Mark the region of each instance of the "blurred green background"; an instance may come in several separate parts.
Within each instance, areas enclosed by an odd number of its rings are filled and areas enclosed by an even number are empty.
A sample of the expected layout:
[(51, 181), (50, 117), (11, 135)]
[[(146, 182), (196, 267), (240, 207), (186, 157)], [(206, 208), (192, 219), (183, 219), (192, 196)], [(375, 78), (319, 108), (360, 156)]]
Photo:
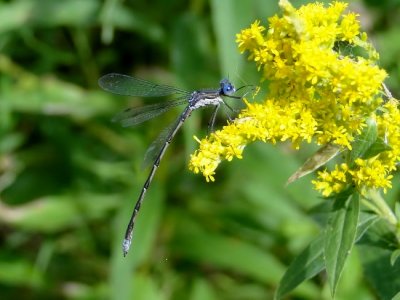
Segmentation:
[[(259, 77), (254, 66), (238, 53), (234, 35), (258, 18), (264, 22), (278, 10), (277, 1), (253, 0), (134, 1), (104, 0), (19, 0), (0, 3), (0, 299), (175, 299), (205, 300), (212, 299), (270, 299), (288, 264), (319, 232), (318, 223), (309, 216), (309, 209), (323, 200), (311, 189), (310, 176), (285, 188), (285, 182), (314, 149), (310, 147), (295, 153), (288, 144), (278, 147), (256, 143), (245, 150), (244, 159), (222, 164), (218, 170), (215, 183), (207, 183), (201, 176), (190, 173), (187, 168), (189, 156), (197, 146), (192, 136), (205, 137), (209, 114), (207, 110), (194, 113), (170, 147), (149, 191), (139, 216), (131, 251), (125, 259), (121, 252), (121, 244), (129, 216), (148, 171), (140, 168), (146, 148), (162, 129), (179, 113), (179, 109), (153, 121), (134, 128), (123, 128), (109, 121), (113, 115), (128, 106), (142, 104), (144, 100), (112, 95), (100, 90), (96, 82), (101, 75), (111, 72), (129, 74), (191, 90), (217, 86), (221, 77), (229, 77), (237, 86), (259, 83)], [(374, 1), (351, 1), (351, 8), (359, 12), (364, 27), (381, 53), (382, 65), (390, 74), (388, 84), (395, 97), (399, 95), (400, 22), (398, 0)], [(375, 293), (362, 275), (359, 256), (354, 250), (339, 289), (337, 299), (375, 299)], [(298, 288), (288, 299), (329, 299), (329, 290), (322, 275)], [(396, 200), (398, 192), (393, 190), (388, 197)], [(292, 1), (295, 6), (308, 2)], [(225, 123), (223, 114), (219, 125)]]

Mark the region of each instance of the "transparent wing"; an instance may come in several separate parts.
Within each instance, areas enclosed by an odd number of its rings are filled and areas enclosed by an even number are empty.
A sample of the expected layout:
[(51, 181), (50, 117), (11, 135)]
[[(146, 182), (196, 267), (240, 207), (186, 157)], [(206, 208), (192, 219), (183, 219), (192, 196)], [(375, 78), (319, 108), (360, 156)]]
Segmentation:
[(186, 97), (183, 99), (178, 99), (171, 101), (165, 102), (134, 108), (128, 108), (117, 114), (113, 117), (112, 122), (118, 122), (124, 127), (134, 126), (151, 119), (160, 115), (168, 111), (173, 107), (187, 103)]
[(161, 150), (161, 149), (165, 144), (169, 136), (179, 123), (181, 118), (181, 116), (180, 115), (177, 119), (168, 126), (162, 130), (158, 137), (152, 142), (146, 151), (142, 165), (143, 169), (153, 164), (154, 164), (155, 161)]
[(106, 91), (117, 94), (122, 95), (128, 96), (151, 97), (157, 97), (170, 95), (177, 94), (183, 94), (187, 95), (191, 93), (190, 92), (166, 85), (157, 84), (138, 78), (116, 73), (112, 73), (103, 76), (99, 79), (98, 83), (100, 87)]

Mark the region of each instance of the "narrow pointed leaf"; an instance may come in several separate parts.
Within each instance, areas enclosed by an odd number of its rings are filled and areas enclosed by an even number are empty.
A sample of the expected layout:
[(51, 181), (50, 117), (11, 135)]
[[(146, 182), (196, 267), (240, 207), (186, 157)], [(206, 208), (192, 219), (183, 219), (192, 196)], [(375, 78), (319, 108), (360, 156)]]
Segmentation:
[[(315, 276), (325, 268), (324, 257), (324, 234), (322, 233), (314, 239), (293, 261), (288, 268), (281, 280), (275, 295), (275, 299), (279, 299), (283, 297), (303, 282)], [(372, 225), (378, 220), (377, 216), (367, 213), (361, 213), (360, 216), (357, 231), (356, 242), (360, 239), (371, 225)]]
[(391, 299), (394, 300), (400, 300), (400, 292), (399, 292)]
[(395, 264), (391, 266), (390, 258), (391, 260), (391, 250), (375, 243), (362, 243), (358, 248), (365, 277), (368, 282), (370, 287), (376, 295), (376, 299), (395, 299), (400, 300), (399, 296), (400, 286), (400, 262), (398, 259)]
[(311, 157), (288, 179), (287, 184), (289, 184), (306, 175), (314, 171), (320, 167), (325, 164), (333, 158), (339, 153), (340, 149), (339, 147), (331, 144), (327, 144), (327, 145), (318, 150), (315, 154)]
[(363, 155), (362, 157), (363, 159), (367, 159), (375, 156), (382, 152), (390, 150), (392, 150), (392, 146), (391, 148), (383, 139), (379, 137), (376, 140), (370, 147)]
[(392, 266), (396, 263), (397, 260), (400, 256), (400, 249), (396, 249), (398, 250), (393, 251), (391, 257), (390, 262)]
[(321, 233), (316, 239), (312, 241), (309, 245), (300, 255), (296, 257), (287, 270), (281, 280), (278, 288), (275, 295), (275, 299), (280, 299), (295, 288), (304, 281), (315, 276), (323, 270), (325, 266), (324, 264), (323, 251), (324, 241), (324, 237)]
[(355, 242), (357, 230), (357, 226), (359, 215), (359, 198), (352, 195), (341, 198), (337, 198), (325, 232), (324, 254), (325, 260), (325, 264), (332, 296), (334, 296), (341, 275), (346, 261), (352, 249)]
[(367, 125), (362, 132), (357, 138), (356, 136), (356, 140), (352, 145), (352, 149), (350, 152), (350, 163), (353, 163), (357, 158), (362, 157), (363, 157), (371, 146), (376, 142), (378, 135), (377, 125), (375, 120), (371, 119), (367, 119)]

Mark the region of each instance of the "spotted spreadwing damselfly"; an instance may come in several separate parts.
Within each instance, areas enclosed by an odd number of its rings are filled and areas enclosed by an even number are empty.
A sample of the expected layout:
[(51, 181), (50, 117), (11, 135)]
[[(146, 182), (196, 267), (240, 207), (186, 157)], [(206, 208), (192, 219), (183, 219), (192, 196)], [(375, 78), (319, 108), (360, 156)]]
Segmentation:
[[(147, 191), (150, 185), (161, 160), (173, 138), (185, 121), (191, 114), (196, 109), (210, 106), (214, 108), (210, 122), (209, 127), (212, 128), (219, 108), (222, 104), (231, 109), (225, 102), (223, 97), (227, 97), (241, 100), (243, 96), (238, 96), (234, 95), (237, 91), (232, 83), (226, 79), (220, 80), (220, 87), (216, 89), (199, 90), (191, 92), (176, 88), (171, 86), (153, 83), (146, 80), (120, 74), (112, 73), (103, 76), (98, 81), (101, 88), (112, 93), (126, 96), (151, 97), (174, 96), (174, 100), (158, 103), (136, 108), (128, 108), (116, 115), (113, 119), (114, 122), (120, 122), (125, 127), (137, 125), (158, 116), (176, 106), (186, 104), (185, 108), (176, 121), (166, 128), (156, 140), (151, 145), (147, 151), (145, 157), (145, 161), (151, 159), (153, 164), (136, 203), (126, 230), (125, 236), (122, 247), (124, 256), (126, 256), (131, 245), (135, 221)], [(243, 86), (237, 90), (247, 87)]]

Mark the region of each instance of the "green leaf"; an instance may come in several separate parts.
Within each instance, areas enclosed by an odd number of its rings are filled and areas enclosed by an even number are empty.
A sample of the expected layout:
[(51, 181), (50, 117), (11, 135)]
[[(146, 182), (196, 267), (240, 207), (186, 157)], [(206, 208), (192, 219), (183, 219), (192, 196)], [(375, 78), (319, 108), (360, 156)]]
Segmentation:
[(361, 244), (357, 247), (359, 251), (365, 276), (376, 295), (376, 299), (399, 299), (398, 294), (400, 290), (400, 262), (398, 259), (393, 266), (391, 263), (391, 257), (392, 253), (390, 249), (382, 248), (382, 245), (366, 244)]
[(298, 256), (295, 259), (291, 264), (285, 273), (280, 283), (275, 295), (275, 299), (279, 299), (291, 291), (301, 283), (306, 280), (315, 276), (324, 269), (324, 260), (323, 255), (324, 237), (321, 233), (316, 239), (312, 241), (308, 247)]
[(348, 196), (337, 198), (331, 215), (329, 219), (325, 233), (324, 253), (325, 259), (325, 264), (332, 296), (334, 296), (336, 289), (346, 261), (354, 245), (357, 231), (357, 226), (359, 215), (359, 198), (352, 195)]
[[(85, 209), (86, 217), (90, 219), (98, 219), (103, 217), (109, 213), (116, 205), (114, 197), (96, 194), (82, 193), (76, 195), (52, 196), (44, 197), (19, 206), (12, 206), (2, 203), (0, 206), (0, 218), (6, 224), (15, 226), (24, 230), (41, 232), (46, 233), (54, 233), (69, 228), (82, 226), (82, 212), (78, 209)], [(80, 200), (75, 202), (73, 196)]]
[(190, 236), (187, 236), (179, 242), (179, 246), (174, 250), (195, 261), (200, 261), (246, 275), (254, 280), (258, 280), (265, 283), (276, 284), (284, 270), (283, 265), (267, 252), (249, 243), (236, 239), (230, 238), (224, 235), (205, 233), (194, 233)]
[(391, 299), (394, 300), (400, 300), (400, 292), (399, 292)]
[(400, 249), (396, 249), (398, 250), (393, 251), (391, 255), (390, 261), (392, 266), (396, 263), (397, 260), (400, 256)]
[(15, 1), (11, 3), (0, 3), (0, 18), (2, 22), (0, 29), (1, 34), (7, 33), (7, 31), (17, 30), (19, 28), (28, 20), (34, 5), (33, 2), (23, 1)]
[(132, 10), (121, 1), (113, 1), (105, 1), (100, 13), (99, 20), (102, 27), (102, 41), (107, 44), (109, 44), (113, 41), (115, 32), (120, 29), (137, 32), (144, 36), (150, 40), (160, 42), (165, 38), (165, 29), (160, 24), (149, 18), (147, 12), (142, 12), (139, 10)]
[(33, 201), (26, 204), (15, 207), (4, 204), (1, 205), (0, 214), (0, 218), (6, 223), (25, 230), (41, 232), (55, 232), (69, 227), (78, 226), (81, 221), (80, 216), (75, 203), (66, 197), (51, 196)]
[(38, 287), (42, 286), (45, 281), (44, 274), (39, 271), (34, 265), (31, 261), (23, 258), (13, 259), (12, 260), (3, 258), (0, 261), (0, 283), (4, 286), (27, 286)]
[(215, 300), (219, 298), (215, 295), (215, 293), (214, 289), (211, 283), (206, 280), (200, 277), (194, 280), (193, 284), (189, 298), (191, 300)]
[(60, 26), (64, 25), (77, 26), (81, 26), (91, 24), (96, 20), (96, 13), (100, 6), (100, 2), (93, 0), (88, 0), (83, 2), (78, 0), (61, 1), (43, 0), (42, 1), (34, 3), (31, 13), (31, 24), (35, 25)]
[(396, 202), (395, 205), (394, 211), (397, 218), (400, 219), (400, 203), (398, 202)]
[(242, 60), (235, 41), (235, 37), (238, 32), (246, 26), (248, 26), (251, 21), (246, 19), (251, 8), (248, 1), (238, 1), (234, 6), (230, 0), (212, 0), (211, 2), (213, 26), (217, 38), (218, 44), (219, 58), (222, 72), (226, 75), (235, 74), (240, 67), (239, 65)]
[(314, 171), (335, 157), (340, 151), (340, 147), (328, 144), (320, 149), (312, 156), (288, 179), (287, 184), (289, 184), (306, 175)]
[(387, 144), (382, 138), (378, 137), (377, 139), (370, 147), (362, 156), (363, 159), (367, 159), (375, 156), (382, 152), (390, 150), (392, 150), (392, 147)]
[(172, 55), (173, 71), (186, 85), (192, 87), (205, 82), (199, 82), (199, 78), (203, 78), (202, 74), (207, 74), (206, 69), (210, 68), (204, 54), (211, 45), (209, 34), (209, 32), (205, 26), (203, 20), (192, 14), (186, 14), (181, 17), (177, 18), (175, 24), (172, 36), (171, 35), (172, 41), (171, 47)]
[[(162, 291), (158, 285), (154, 277), (149, 274), (147, 275), (142, 274), (138, 274), (133, 278), (136, 280), (132, 280), (131, 284), (133, 285), (133, 290), (134, 292), (131, 299), (145, 299), (160, 300), (165, 299), (165, 298)], [(118, 297), (114, 298), (118, 300)]]
[[(137, 220), (130, 250), (127, 257), (123, 257), (122, 250), (122, 242), (126, 228), (127, 222), (132, 212), (132, 198), (131, 193), (127, 194), (125, 204), (121, 207), (119, 212), (115, 219), (115, 224), (114, 229), (115, 231), (112, 251), (110, 271), (110, 299), (116, 299), (120, 300), (127, 299), (158, 299), (158, 297), (151, 297), (150, 294), (155, 292), (151, 283), (151, 278), (144, 277), (140, 279), (146, 282), (149, 286), (144, 286), (138, 285), (136, 290), (131, 284), (138, 281), (136, 276), (140, 276), (136, 268), (152, 257), (152, 248), (157, 237), (157, 229), (160, 224), (164, 207), (163, 202), (165, 198), (162, 192), (163, 188), (157, 188), (156, 182), (149, 193), (147, 201), (144, 202), (140, 212), (140, 216)], [(137, 190), (140, 185), (136, 185), (134, 189)], [(134, 279), (132, 279), (132, 270), (135, 270), (133, 275)]]
[(377, 215), (365, 212), (361, 212), (359, 218), (359, 222), (357, 228), (357, 234), (355, 242), (357, 242), (362, 238), (369, 228), (379, 220), (379, 218)]
[(356, 136), (356, 141), (352, 143), (352, 150), (350, 151), (350, 155), (349, 159), (351, 164), (358, 158), (364, 156), (370, 148), (376, 141), (378, 136), (378, 133), (376, 121), (372, 119), (368, 119), (366, 123), (367, 126), (364, 129), (361, 134), (357, 137)]
[[(324, 235), (322, 233), (314, 239), (302, 252), (302, 253), (295, 258), (286, 271), (280, 283), (275, 295), (275, 299), (280, 299), (291, 291), (303, 282), (315, 276), (325, 268), (324, 260), (323, 256), (324, 252)], [(367, 213), (361, 213), (360, 216), (357, 231), (356, 241), (358, 241), (364, 234), (368, 228), (378, 220), (377, 216)]]
[[(176, 226), (179, 231), (175, 235), (175, 239), (172, 244), (172, 252), (180, 257), (185, 257), (188, 264), (194, 263), (203, 265), (207, 265), (243, 276), (253, 281), (276, 286), (285, 269), (281, 262), (277, 261), (271, 253), (264, 248), (239, 238), (215, 233), (211, 231), (206, 231), (200, 227), (198, 223), (187, 217), (181, 216), (181, 218)], [(300, 289), (296, 291), (296, 295), (300, 295), (305, 298), (315, 299), (318, 294), (316, 287), (312, 283), (308, 283)], [(226, 298), (231, 299), (232, 297)]]

